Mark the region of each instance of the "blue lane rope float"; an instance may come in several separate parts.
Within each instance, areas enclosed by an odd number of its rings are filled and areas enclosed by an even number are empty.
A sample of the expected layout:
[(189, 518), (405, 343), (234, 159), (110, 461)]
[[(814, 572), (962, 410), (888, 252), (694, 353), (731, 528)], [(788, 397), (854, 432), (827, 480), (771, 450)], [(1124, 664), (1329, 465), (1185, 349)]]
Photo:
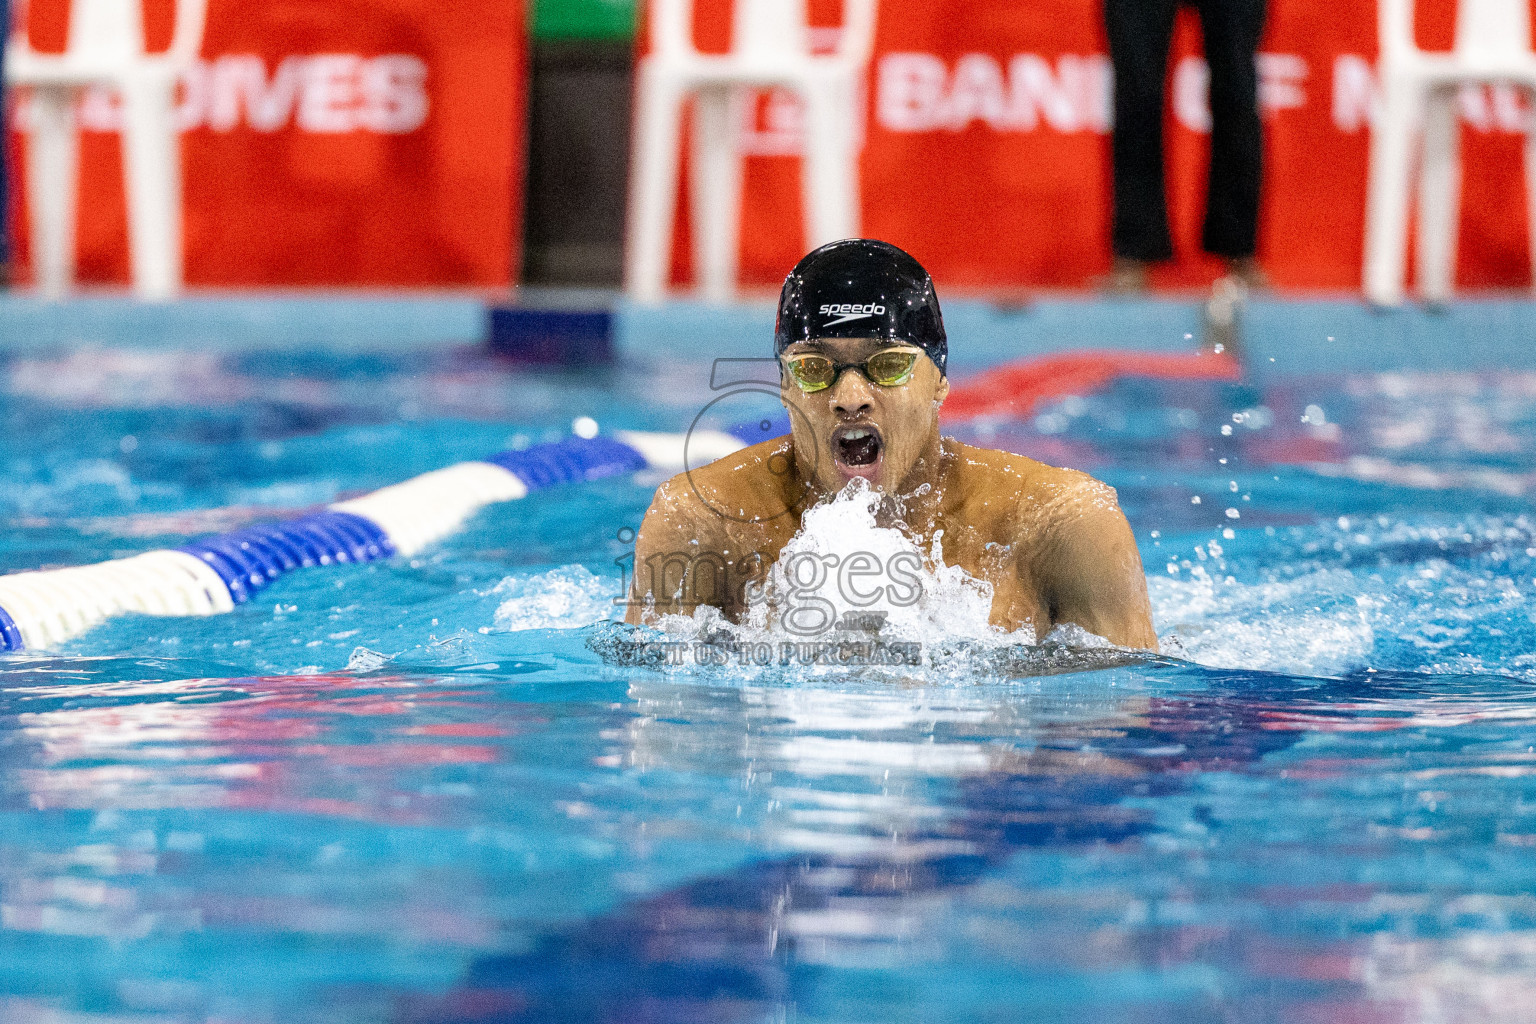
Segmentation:
[(512, 472), (532, 490), (540, 489), (631, 472), (648, 467), (645, 458), (636, 448), (621, 441), (600, 437), (570, 439), (497, 454), (486, 461)]
[(0, 649), (11, 650), (19, 650), (22, 646), (22, 638), (19, 630), (9, 615), (4, 609), (0, 607)]
[(232, 533), (205, 538), (179, 549), (204, 561), (218, 573), (236, 603), (244, 603), (255, 592), (280, 575), (298, 568), (335, 563), (364, 562), (395, 555), (396, 548), (384, 530), (364, 516), (330, 509), (292, 521), (263, 524)]
[(366, 562), (411, 554), (457, 531), (469, 517), (490, 504), (520, 499), (532, 492), (654, 468), (676, 471), (687, 461), (698, 465), (789, 430), (787, 422), (765, 421), (729, 432), (694, 430), (687, 435), (627, 431), (612, 437), (574, 437), (450, 466), (292, 520), (262, 524), (197, 540), (176, 549), (154, 551), (94, 565), (0, 575), (0, 651), (44, 650), (77, 636), (110, 617), (132, 612), (161, 616), (206, 616), (231, 611), (283, 574), (312, 566)]

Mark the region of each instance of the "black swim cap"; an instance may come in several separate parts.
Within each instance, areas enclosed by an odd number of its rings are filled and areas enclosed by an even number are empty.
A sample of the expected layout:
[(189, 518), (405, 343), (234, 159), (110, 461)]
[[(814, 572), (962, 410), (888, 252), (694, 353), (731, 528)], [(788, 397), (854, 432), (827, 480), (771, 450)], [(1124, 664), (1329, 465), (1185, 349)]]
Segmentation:
[(930, 276), (912, 256), (887, 242), (864, 239), (849, 239), (823, 245), (804, 257), (787, 276), (781, 292), (775, 331), (775, 354), (794, 343), (823, 338), (879, 338), (908, 343), (923, 349), (942, 372), (946, 372), (947, 342), (938, 299)]

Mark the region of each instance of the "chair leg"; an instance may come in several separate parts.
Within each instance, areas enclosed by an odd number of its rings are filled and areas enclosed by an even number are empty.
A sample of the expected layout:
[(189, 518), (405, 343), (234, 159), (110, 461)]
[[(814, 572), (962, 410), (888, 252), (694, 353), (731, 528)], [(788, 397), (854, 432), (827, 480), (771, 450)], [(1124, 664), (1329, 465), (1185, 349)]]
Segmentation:
[(1384, 306), (1397, 306), (1403, 301), (1409, 186), (1411, 175), (1414, 118), (1418, 104), (1418, 89), (1411, 83), (1387, 80), (1382, 112), (1372, 130), (1368, 184), (1364, 257), (1364, 291), (1370, 302)]
[(696, 279), (701, 283), (703, 296), (708, 302), (727, 303), (734, 299), (738, 277), (742, 179), (739, 143), (743, 93), (738, 89), (714, 88), (695, 94), (691, 194)]
[(679, 126), (683, 91), (679, 83), (643, 62), (638, 77), (627, 231), (626, 286), (630, 296), (640, 302), (657, 303), (664, 297), (671, 258), (671, 236), (677, 197)]
[(75, 226), (78, 192), (78, 138), (74, 115), (74, 91), (61, 88), (38, 88), (33, 91), (33, 129), (27, 153), (32, 259), (39, 291), (49, 299), (63, 298), (75, 281)]
[(179, 130), (175, 115), (173, 79), (142, 77), (123, 82), (124, 124), (122, 138), (129, 225), (130, 258), (134, 290), (141, 299), (159, 302), (173, 298), (180, 292), (183, 281), (182, 226), (182, 183)]
[(1454, 91), (1442, 90), (1431, 95), (1425, 105), (1422, 166), (1419, 180), (1418, 275), (1421, 294), (1427, 302), (1442, 303), (1449, 299), (1453, 291), (1459, 207), (1460, 180), (1458, 108)]
[(812, 248), (833, 241), (857, 236), (860, 232), (861, 212), (859, 206), (859, 155), (856, 142), (853, 103), (853, 83), (847, 76), (837, 75), (816, 80), (801, 92), (805, 110), (805, 147), (803, 181), (808, 246)]

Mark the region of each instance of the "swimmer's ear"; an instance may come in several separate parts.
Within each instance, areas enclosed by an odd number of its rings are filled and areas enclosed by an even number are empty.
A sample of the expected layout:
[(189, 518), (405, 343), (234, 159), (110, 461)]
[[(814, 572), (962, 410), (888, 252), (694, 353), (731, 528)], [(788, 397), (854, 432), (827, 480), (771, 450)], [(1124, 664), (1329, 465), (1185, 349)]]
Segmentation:
[(935, 402), (941, 404), (946, 400), (950, 388), (947, 376), (942, 376), (935, 395)]

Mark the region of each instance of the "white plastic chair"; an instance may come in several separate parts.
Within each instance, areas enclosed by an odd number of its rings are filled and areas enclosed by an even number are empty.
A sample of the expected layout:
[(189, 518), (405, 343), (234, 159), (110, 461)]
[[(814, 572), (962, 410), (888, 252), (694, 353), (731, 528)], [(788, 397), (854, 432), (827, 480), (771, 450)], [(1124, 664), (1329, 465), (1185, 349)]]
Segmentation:
[[(1368, 190), (1363, 290), (1372, 303), (1393, 307), (1403, 301), (1409, 190), (1413, 175), (1415, 134), (1423, 135), (1418, 181), (1418, 275), (1422, 296), (1433, 303), (1448, 300), (1453, 290), (1460, 183), (1457, 90), (1464, 83), (1503, 83), (1536, 93), (1536, 55), (1533, 51), (1528, 0), (1459, 0), (1454, 48), (1449, 54), (1421, 51), (1414, 42), (1412, 0), (1380, 0), (1380, 62), (1383, 103), (1372, 133)], [(1536, 131), (1527, 130), (1525, 157), (1533, 255), (1536, 259)]]
[(9, 84), (32, 89), (33, 119), (27, 166), (34, 261), (39, 289), (50, 298), (62, 297), (74, 282), (75, 218), (78, 195), (78, 140), (74, 109), (80, 91), (91, 84), (114, 87), (122, 97), (124, 117), (122, 136), (133, 286), (141, 299), (167, 299), (179, 293), (183, 279), (180, 139), (175, 107), (175, 91), (179, 76), (197, 60), (202, 41), (207, 0), (177, 0), (173, 40), (167, 52), (146, 53), (140, 0), (72, 0), (67, 47), (62, 54), (38, 53), (31, 48), (22, 16), (8, 43), (5, 71)]
[(691, 196), (695, 265), (707, 301), (729, 302), (736, 290), (742, 181), (738, 142), (752, 89), (778, 87), (797, 93), (805, 111), (803, 190), (807, 241), (813, 246), (859, 234), (858, 135), (860, 83), (872, 48), (876, 0), (845, 0), (844, 28), (835, 54), (812, 55), (805, 0), (734, 0), (732, 50), (725, 55), (701, 54), (692, 43), (692, 0), (649, 0), (651, 52), (639, 65), (626, 258), (627, 288), (635, 299), (651, 303), (663, 298), (670, 264), (671, 231), (677, 199), (681, 112), (687, 96), (694, 96)]

